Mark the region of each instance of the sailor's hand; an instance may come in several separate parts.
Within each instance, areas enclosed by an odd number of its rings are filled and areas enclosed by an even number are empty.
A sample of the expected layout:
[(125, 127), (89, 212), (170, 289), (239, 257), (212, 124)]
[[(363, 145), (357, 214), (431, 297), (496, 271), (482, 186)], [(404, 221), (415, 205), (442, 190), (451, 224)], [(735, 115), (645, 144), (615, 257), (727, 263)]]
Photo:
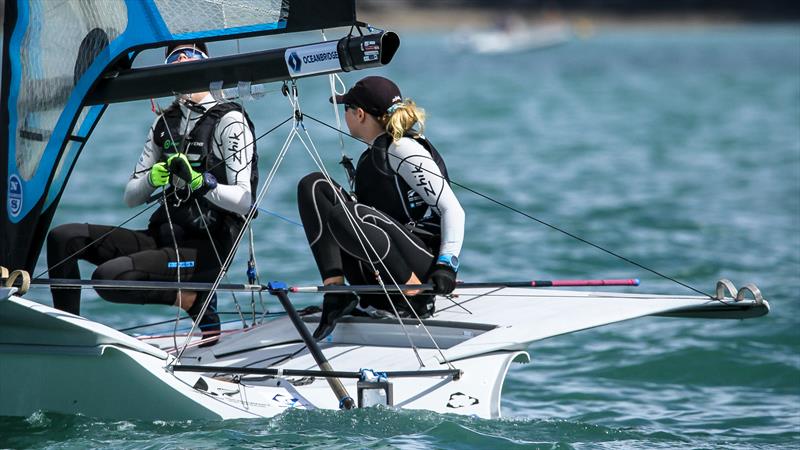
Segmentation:
[(165, 162), (161, 162), (153, 165), (149, 172), (148, 179), (150, 185), (156, 188), (164, 186), (169, 183), (170, 175), (169, 170)]
[(204, 178), (202, 173), (197, 172), (192, 168), (187, 156), (183, 153), (177, 153), (167, 158), (167, 165), (171, 173), (181, 179), (190, 187), (191, 191), (195, 191), (203, 186), (204, 182)]
[(452, 293), (456, 286), (456, 271), (451, 267), (446, 265), (436, 264), (434, 271), (430, 274), (429, 280), (433, 285), (433, 289), (436, 294), (443, 295)]

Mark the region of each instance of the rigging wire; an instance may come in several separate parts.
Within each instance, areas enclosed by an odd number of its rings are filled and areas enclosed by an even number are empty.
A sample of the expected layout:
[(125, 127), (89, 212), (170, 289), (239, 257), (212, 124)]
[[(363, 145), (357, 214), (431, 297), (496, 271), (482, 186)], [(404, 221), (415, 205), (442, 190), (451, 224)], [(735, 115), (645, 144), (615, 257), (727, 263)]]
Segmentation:
[[(145, 208), (86, 245), (66, 257), (53, 266), (49, 267), (33, 278), (37, 279), (44, 275), (54, 268), (59, 266), (65, 263), (88, 248), (94, 245), (108, 236), (113, 232), (152, 208), (159, 203), (153, 202)], [(289, 117), (253, 140), (254, 141), (244, 146), (242, 150), (246, 149), (248, 146), (253, 145), (260, 139), (273, 132), (293, 118)], [(197, 317), (203, 317), (210, 302), (211, 296), (215, 291), (217, 286), (221, 280), (219, 276), (215, 281), (213, 288), (209, 293), (200, 312)], [(162, 199), (165, 204), (165, 209), (169, 209), (167, 205), (169, 196), (173, 196), (180, 201), (179, 197), (176, 190), (168, 194), (168, 189), (161, 189)], [(235, 252), (241, 239), (241, 232), (226, 260), (226, 264), (230, 264), (231, 257)], [(236, 153), (225, 157), (208, 169), (210, 171), (224, 163)], [(182, 297), (180, 289), (178, 290), (179, 308), (176, 316), (180, 316)], [(173, 240), (177, 244), (168, 210), (167, 213)], [(178, 281), (180, 281), (180, 261), (178, 258), (177, 267)], [(257, 208), (253, 207), (248, 215), (251, 220)], [(185, 350), (190, 338), (187, 337), (186, 343), (182, 349), (181, 354)], [(223, 266), (220, 274), (225, 275), (227, 272)], [(246, 222), (243, 230), (248, 226), (249, 222), (246, 217)], [(176, 257), (179, 258), (179, 253), (176, 247)], [(170, 138), (173, 140), (170, 131)], [(177, 341), (175, 345), (177, 349)]]
[[(617, 258), (633, 265), (684, 287), (701, 295), (714, 299), (715, 297), (692, 286), (644, 265), (631, 259), (603, 247), (588, 240), (531, 215), (514, 207), (467, 186), (450, 179), (449, 183), (457, 186), (500, 206), (559, 232)], [(304, 116), (316, 122), (337, 132), (369, 145), (370, 144), (350, 134), (335, 128), (331, 125), (313, 117), (305, 113)], [(421, 168), (426, 172), (432, 175), (444, 178), (443, 176)], [(391, 156), (398, 157), (387, 152)]]
[[(40, 278), (51, 270), (60, 266), (80, 253), (104, 239), (116, 230), (127, 224), (158, 204), (154, 202), (132, 216), (101, 235), (101, 236), (82, 247), (52, 266), (48, 267), (33, 278), (34, 279)], [(249, 145), (253, 145), (259, 140), (276, 130), (291, 120), (293, 117), (289, 117), (262, 134)], [(233, 155), (230, 155), (212, 166), (207, 170), (211, 170), (222, 164)], [(172, 193), (168, 193), (167, 197), (175, 195), (174, 190)], [(136, 173), (142, 173), (142, 171)]]
[[(254, 217), (260, 203), (268, 191), (271, 184), (287, 152), (296, 130), (293, 128), (276, 158), (276, 160), (267, 176), (266, 180), (249, 212), (245, 217), (245, 221), (242, 228), (237, 235), (223, 265), (214, 282), (197, 316), (202, 317), (205, 313), (210, 303), (210, 300), (226, 273), (232, 261), (236, 251), (247, 228)], [(177, 363), (189, 345), (191, 336), (197, 324), (195, 323), (187, 337), (175, 360), (171, 361), (170, 365)], [(297, 121), (297, 114), (284, 121), (284, 123), (293, 118)]]
[(32, 278), (34, 279), (39, 279), (53, 269), (59, 267), (77, 255), (108, 236), (118, 229), (122, 228), (123, 226), (137, 218), (157, 205), (159, 203), (152, 203), (145, 208), (119, 224), (113, 227), (96, 239), (75, 252), (74, 252), (52, 266), (48, 267), (37, 275)]
[[(195, 197), (194, 202), (203, 223), (203, 227), (206, 232), (218, 263), (222, 268), (222, 263), (221, 258), (204, 216), (203, 211), (197, 199)], [(186, 146), (188, 129), (191, 118), (191, 111), (195, 110), (187, 105), (190, 110), (187, 120), (186, 126), (183, 133), (181, 144), (181, 153), (185, 153), (184, 151)], [(235, 293), (231, 293), (233, 298), (234, 304), (237, 311), (238, 311), (244, 327), (246, 328), (247, 325), (243, 315), (237, 298)], [(196, 121), (203, 117), (206, 111), (205, 104), (215, 104), (220, 102), (216, 101), (203, 102), (198, 104), (201, 108), (202, 111), (195, 111), (201, 114), (195, 121)], [(214, 292), (209, 292), (205, 300), (209, 304), (214, 293)], [(180, 262), (178, 259), (178, 278), (180, 281)], [(229, 158), (223, 158), (225, 155), (219, 154), (220, 158), (223, 162)], [(243, 146), (241, 152), (252, 144), (248, 143)], [(167, 129), (173, 142), (175, 141), (167, 125)], [(191, 198), (191, 193), (190, 189), (187, 189), (188, 193), (187, 199)], [(185, 103), (192, 100), (181, 97)], [(170, 222), (170, 227), (172, 230), (172, 224), (168, 213), (167, 217)], [(229, 281), (226, 273), (225, 273), (225, 279)], [(243, 121), (241, 126), (247, 126)], [(243, 112), (244, 110), (244, 104), (241, 105)], [(182, 297), (179, 297), (179, 301), (182, 301)], [(228, 156), (235, 156), (236, 153)], [(197, 317), (202, 318), (202, 314)], [(173, 234), (173, 239), (175, 239), (174, 232)], [(177, 251), (177, 241), (176, 244), (176, 253)], [(205, 307), (202, 312), (205, 313)], [(175, 346), (177, 349), (177, 342)]]
[[(216, 245), (212, 236), (209, 229), (198, 200), (195, 197), (194, 202), (196, 207), (198, 211), (205, 230), (208, 237), (216, 258), (218, 264), (222, 267), (222, 261)], [(243, 325), (246, 329), (247, 325), (237, 298), (235, 292), (231, 292), (236, 310), (239, 314)], [(226, 281), (230, 283), (230, 281), (231, 282), (226, 273), (225, 277)]]
[[(353, 229), (364, 254), (368, 256), (367, 261), (370, 265), (375, 275), (380, 281), (379, 272), (372, 261), (364, 243), (365, 239), (376, 256), (377, 252), (366, 237), (349, 210), (343, 206), (343, 211), (350, 225)], [(336, 188), (325, 166), (321, 162), (321, 158), (315, 148), (313, 154), (305, 142), (301, 137), (301, 141), (314, 162), (329, 184), (340, 204), (344, 205), (346, 202), (340, 190)], [(403, 331), (420, 365), (424, 367), (424, 363), (415, 344), (408, 331), (406, 325), (403, 321), (395, 305), (384, 288), (384, 291), (395, 314), (399, 319)], [(378, 257), (378, 261), (383, 264), (382, 260)], [(379, 283), (383, 288), (383, 282)]]
[[(249, 250), (247, 275), (249, 284), (261, 283), (255, 254), (254, 235), (252, 223), (248, 229)], [(256, 319), (257, 316), (255, 299), (256, 293), (252, 292), (250, 294), (252, 317), (252, 326), (255, 326), (257, 322)], [(258, 293), (259, 298), (259, 302), (262, 307), (262, 311), (266, 312), (260, 290)]]
[[(345, 202), (344, 195), (336, 188), (327, 169), (322, 162), (322, 158), (317, 151), (302, 121), (296, 122), (295, 127), (296, 131), (298, 124), (304, 130), (314, 150), (313, 152), (298, 133), (298, 137), (311, 158), (333, 190), (334, 194), (340, 203), (344, 206)], [(344, 208), (345, 216), (353, 229), (365, 255), (369, 255), (362, 239), (362, 234), (365, 240), (366, 236), (357, 224), (355, 219), (348, 209)], [(401, 327), (420, 365), (425, 366), (404, 322), (400, 319)], [(296, 108), (296, 115), (300, 112), (299, 107), (299, 100), (295, 89), (293, 92), (294, 99), (290, 99), (290, 103)], [(368, 260), (374, 272), (378, 277), (379, 272), (370, 259)], [(389, 299), (390, 304), (398, 318), (399, 314), (393, 302)], [(373, 249), (373, 253), (377, 255), (377, 252)], [(302, 115), (299, 115), (299, 119), (302, 119)], [(371, 243), (367, 240), (371, 247)]]
[[(338, 107), (337, 99), (337, 95), (343, 95), (346, 91), (346, 86), (338, 73), (333, 73), (328, 75), (331, 95), (331, 105), (336, 122), (336, 127), (340, 132), (342, 129), (340, 111)], [(340, 162), (347, 177), (351, 194), (354, 189), (354, 169), (352, 164), (352, 160), (346, 152), (344, 146), (344, 141), (342, 132), (337, 134), (339, 143), (341, 158)], [(323, 40), (327, 41), (324, 30), (321, 30)]]
[[(176, 257), (176, 271), (178, 284), (181, 280), (181, 262), (179, 250), (169, 209), (166, 199), (166, 191), (162, 191), (164, 194), (164, 208), (169, 226), (171, 236), (173, 240)], [(183, 310), (183, 296), (180, 286), (177, 290), (177, 303), (178, 309), (176, 313), (176, 317), (175, 326), (173, 330), (173, 336), (174, 344), (177, 348), (177, 330), (178, 320), (180, 317), (180, 311)]]
[[(292, 96), (287, 96), (295, 114), (252, 141), (248, 147), (294, 118), (294, 125), (282, 147), (268, 176), (266, 183), (258, 195), (255, 203), (245, 219), (245, 225), (240, 232), (223, 265), (215, 245), (214, 250), (221, 268), (198, 317), (202, 317), (208, 307), (210, 299), (223, 277), (227, 277), (227, 270), (232, 260), (232, 256), (239, 244), (246, 229), (250, 231), (251, 248), (252, 246), (252, 230), (249, 225), (259, 204), (266, 194), (289, 147), (295, 138), (299, 139), (319, 169), (333, 188), (333, 182), (328, 172), (325, 168), (319, 153), (303, 123), (303, 118), (307, 117), (313, 121), (332, 129), (338, 133), (343, 158), (347, 157), (344, 151), (344, 144), (342, 136), (345, 135), (369, 145), (370, 144), (342, 130), (337, 103), (333, 103), (337, 125), (336, 128), (326, 123), (300, 111), (295, 81), (292, 80)], [(497, 205), (579, 241), (626, 262), (684, 287), (702, 295), (712, 298), (714, 297), (674, 278), (657, 271), (626, 257), (531, 215), (517, 208), (453, 180), (447, 180), (452, 184), (468, 191)], [(150, 209), (158, 203), (153, 203), (98, 238), (33, 278), (38, 278), (54, 268), (59, 266), (78, 254), (96, 243)], [(370, 258), (367, 258), (375, 273), (379, 284), (383, 289), (395, 313), (403, 327), (420, 364), (424, 366), (418, 353), (392, 300), (375, 265)], [(358, 225), (356, 220), (345, 207), (348, 218), (352, 226), (357, 230), (356, 234), (364, 252), (368, 254), (363, 238), (377, 257), (377, 252)], [(420, 322), (439, 352), (444, 356), (435, 340), (421, 320), (404, 293), (400, 292), (402, 297), (409, 306), (412, 312)], [(180, 257), (171, 219), (167, 210), (168, 219), (178, 261), (177, 268), (178, 283), (180, 281)], [(332, 96), (336, 96), (336, 81), (341, 82), (341, 78), (330, 74), (329, 79)], [(162, 197), (160, 201), (164, 202), (165, 209), (169, 209), (168, 204), (168, 195), (178, 195), (176, 190), (170, 193), (165, 189), (161, 191)], [(179, 361), (189, 342), (190, 337), (196, 327), (196, 323), (191, 329), (183, 346), (178, 354), (175, 361)], [(382, 260), (378, 259), (394, 285), (398, 286), (397, 282), (386, 268)], [(237, 312), (246, 326), (238, 301), (234, 298), (236, 305)], [(338, 189), (333, 189), (339, 199), (344, 204), (344, 199)], [(298, 130), (302, 130), (308, 139), (307, 143)], [(225, 163), (226, 157), (211, 168)], [(178, 294), (179, 302), (183, 300), (179, 289)], [(437, 176), (442, 176), (424, 169), (427, 172)], [(175, 321), (177, 330), (177, 323), (180, 319), (176, 317)], [(268, 314), (265, 309), (262, 318)], [(177, 341), (174, 348), (178, 348)], [(448, 365), (453, 366), (445, 359)], [(195, 201), (199, 210), (199, 204)], [(187, 129), (189, 124), (187, 119)], [(179, 199), (179, 203), (183, 200)]]
[[(162, 202), (166, 215), (173, 243), (176, 256), (176, 272), (178, 284), (181, 280), (181, 262), (178, 243), (171, 218), (169, 203), (167, 197), (166, 190), (162, 190)], [(177, 347), (177, 332), (178, 320), (180, 317), (180, 311), (183, 310), (183, 296), (181, 288), (177, 288), (177, 302), (178, 310), (176, 313), (176, 318), (172, 336), (173, 336), (174, 345)], [(183, 133), (183, 138), (178, 153), (184, 153), (186, 142), (186, 136), (191, 119), (191, 109), (186, 118), (186, 122)], [(174, 147), (175, 140), (165, 116), (162, 113), (161, 118), (169, 135), (171, 141)], [(176, 195), (178, 202), (176, 207), (180, 205), (181, 201), (180, 197)]]
[(336, 189), (330, 176), (325, 167), (321, 157), (310, 135), (304, 125), (300, 122), (310, 144), (311, 148), (306, 143), (300, 135), (299, 139), (331, 187), (334, 193), (343, 206), (343, 211), (355, 233), (363, 252), (367, 257), (367, 261), (370, 265), (387, 299), (399, 321), (419, 362), (421, 367), (425, 366), (413, 341), (408, 333), (402, 318), (385, 286), (380, 274), (364, 244), (366, 242), (378, 262), (385, 271), (412, 313), (428, 336), (444, 361), (452, 368), (452, 364), (448, 361), (438, 344), (412, 305), (405, 293), (400, 290), (398, 282), (388, 269), (379, 254), (360, 227), (356, 219), (345, 205), (345, 200), (340, 191)]
[[(150, 323), (141, 324), (117, 330), (121, 332), (126, 332), (133, 331), (139, 329), (148, 328), (160, 325), (171, 324), (177, 319), (169, 319)], [(287, 313), (281, 311), (279, 312), (267, 312), (263, 314), (266, 316), (283, 316), (287, 314)], [(220, 315), (239, 315), (239, 312), (235, 311), (218, 311), (217, 314)], [(191, 318), (187, 316), (183, 316), (176, 320), (180, 321), (184, 321)], [(225, 323), (234, 322), (238, 322), (238, 318), (230, 321), (226, 321)]]
[(259, 206), (259, 211), (275, 217), (290, 224), (301, 227), (302, 229), (303, 225), (301, 223), (273, 211), (267, 210), (266, 208), (260, 207)]

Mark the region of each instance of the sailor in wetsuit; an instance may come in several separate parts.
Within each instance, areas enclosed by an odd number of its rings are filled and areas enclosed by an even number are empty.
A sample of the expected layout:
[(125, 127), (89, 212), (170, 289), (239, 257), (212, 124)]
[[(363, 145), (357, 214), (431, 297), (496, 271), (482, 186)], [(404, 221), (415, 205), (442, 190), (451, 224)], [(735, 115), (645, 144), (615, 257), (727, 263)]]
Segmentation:
[[(166, 199), (152, 216), (147, 230), (132, 230), (103, 225), (73, 223), (56, 227), (48, 234), (47, 251), (49, 273), (52, 278), (80, 278), (78, 258), (98, 265), (91, 278), (96, 280), (178, 281), (213, 282), (244, 223), (243, 216), (248, 213), (253, 203), (258, 174), (253, 125), (239, 104), (217, 103), (208, 92), (177, 96), (173, 104), (161, 112), (151, 126), (142, 154), (125, 189), (124, 199), (129, 208), (145, 203), (158, 188), (167, 188)], [(207, 295), (203, 292), (163, 290), (96, 289), (99, 295), (107, 301), (123, 303), (175, 305), (181, 307), (196, 321)], [(207, 49), (203, 42), (173, 46), (166, 50), (166, 64), (207, 58)], [(75, 314), (80, 313), (80, 289), (52, 288), (53, 302), (56, 308)], [(206, 337), (219, 336), (220, 326), (215, 296), (199, 324)]]
[[(360, 157), (355, 172), (355, 200), (338, 185), (330, 182), (319, 172), (306, 175), (298, 185), (298, 206), (301, 219), (324, 285), (344, 284), (345, 279), (352, 284), (376, 284), (378, 274), (386, 284), (414, 284), (433, 282), (437, 294), (448, 294), (454, 290), (464, 232), (464, 212), (447, 182), (447, 170), (439, 153), (421, 133), (424, 123), (424, 112), (410, 99), (403, 99), (396, 84), (384, 77), (372, 76), (358, 81), (346, 94), (336, 97), (336, 102), (344, 105), (346, 122), (352, 135), (371, 145)], [(339, 318), (353, 312), (360, 298), (360, 306), (369, 311), (394, 311), (393, 305), (401, 315), (413, 315), (400, 295), (369, 294), (358, 297), (354, 294), (328, 293), (324, 297), (321, 321), (314, 333), (315, 338), (321, 339), (330, 334)], [(422, 318), (433, 314), (433, 295), (407, 291), (413, 311)]]

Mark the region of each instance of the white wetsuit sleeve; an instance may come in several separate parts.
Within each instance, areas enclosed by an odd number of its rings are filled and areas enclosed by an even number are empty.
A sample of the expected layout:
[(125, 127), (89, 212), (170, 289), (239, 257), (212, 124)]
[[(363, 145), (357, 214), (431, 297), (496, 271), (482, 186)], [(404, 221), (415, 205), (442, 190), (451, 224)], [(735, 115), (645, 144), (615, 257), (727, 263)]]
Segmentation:
[(124, 201), (128, 207), (134, 207), (144, 203), (156, 189), (149, 183), (149, 172), (153, 165), (157, 163), (161, 157), (161, 148), (156, 148), (153, 144), (153, 132), (154, 128), (161, 116), (159, 116), (153, 123), (150, 128), (142, 153), (130, 178), (126, 186), (124, 194)]
[(232, 111), (222, 117), (214, 133), (214, 154), (223, 160), (226, 168), (226, 174), (229, 184), (219, 183), (217, 187), (206, 194), (205, 198), (216, 206), (245, 216), (249, 212), (252, 203), (250, 179), (251, 175), (251, 164), (254, 148), (252, 132), (246, 123), (243, 114), (238, 111)]
[(462, 247), (464, 235), (465, 213), (455, 195), (428, 151), (420, 144), (411, 138), (403, 137), (398, 141), (391, 144), (388, 148), (390, 165), (403, 179), (441, 218), (442, 238), (439, 254), (458, 256)]

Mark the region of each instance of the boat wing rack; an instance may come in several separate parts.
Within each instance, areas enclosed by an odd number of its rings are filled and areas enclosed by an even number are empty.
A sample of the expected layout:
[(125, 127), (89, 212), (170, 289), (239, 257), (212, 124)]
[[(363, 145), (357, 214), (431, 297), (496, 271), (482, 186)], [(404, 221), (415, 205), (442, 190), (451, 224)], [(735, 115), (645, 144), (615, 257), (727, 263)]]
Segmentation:
[[(361, 379), (363, 375), (359, 372), (318, 370), (287, 369), (277, 368), (262, 368), (219, 366), (187, 365), (172, 365), (169, 370), (176, 371), (227, 374), (261, 375), (274, 376), (295, 376), (306, 377), (311, 376), (325, 378), (338, 378)], [(457, 369), (443, 369), (438, 370), (395, 371), (379, 372), (389, 378), (410, 378), (433, 377), (451, 377), (456, 381), (462, 376), (462, 371)]]

